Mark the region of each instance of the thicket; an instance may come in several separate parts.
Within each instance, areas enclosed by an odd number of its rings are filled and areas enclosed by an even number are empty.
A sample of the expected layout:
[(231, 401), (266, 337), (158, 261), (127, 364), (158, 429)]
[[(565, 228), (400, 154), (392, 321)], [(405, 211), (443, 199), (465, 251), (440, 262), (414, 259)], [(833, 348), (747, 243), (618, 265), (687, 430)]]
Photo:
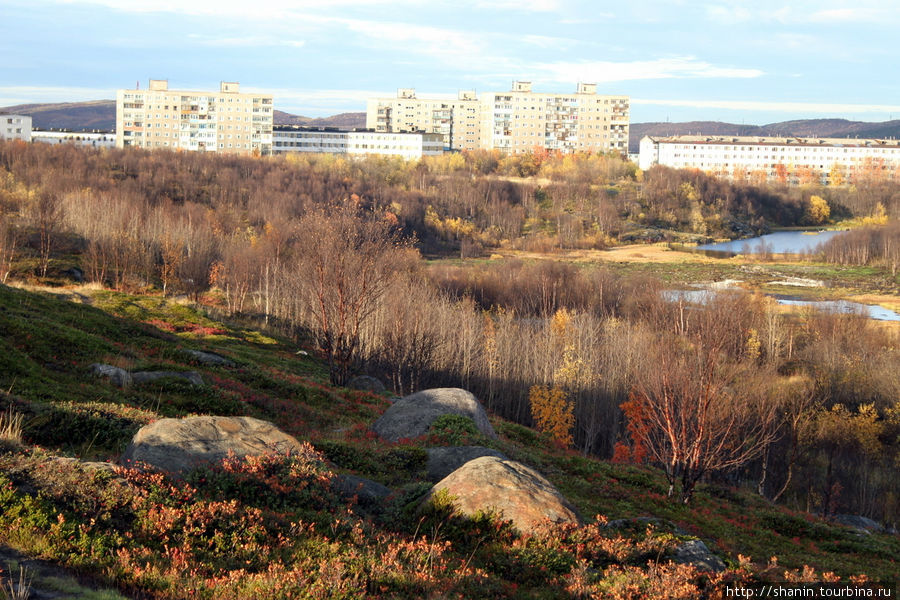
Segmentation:
[[(382, 376), (402, 395), (426, 386), (453, 385), (470, 389), (500, 416), (541, 429), (587, 454), (667, 465), (684, 501), (700, 478), (754, 482), (763, 494), (820, 512), (853, 511), (895, 523), (900, 517), (900, 485), (892, 475), (899, 459), (900, 391), (897, 336), (856, 315), (809, 314), (804, 320), (787, 320), (767, 299), (744, 294), (718, 294), (694, 306), (664, 298), (658, 281), (550, 262), (502, 262), (473, 267), (424, 266), (414, 249), (474, 253), (502, 244), (537, 249), (607, 245), (648, 225), (658, 232), (679, 230), (703, 237), (805, 222), (823, 197), (833, 215), (881, 207), (887, 216), (898, 210), (891, 187), (879, 184), (835, 190), (797, 188), (789, 191), (726, 183), (701, 173), (655, 168), (641, 175), (616, 156), (504, 157), (490, 153), (452, 155), (419, 162), (373, 159), (350, 161), (330, 156), (252, 159), (141, 151), (92, 151), (73, 147), (0, 143), (0, 274), (36, 277), (79, 268), (85, 279), (112, 287), (186, 294), (231, 315), (252, 314), (294, 336), (309, 336), (329, 363), (333, 383), (343, 383), (354, 369)], [(654, 439), (647, 420), (658, 411), (677, 413), (680, 430)], [(721, 432), (705, 439), (706, 447), (683, 447), (694, 426)], [(562, 408), (556, 422), (533, 404), (540, 395)]]

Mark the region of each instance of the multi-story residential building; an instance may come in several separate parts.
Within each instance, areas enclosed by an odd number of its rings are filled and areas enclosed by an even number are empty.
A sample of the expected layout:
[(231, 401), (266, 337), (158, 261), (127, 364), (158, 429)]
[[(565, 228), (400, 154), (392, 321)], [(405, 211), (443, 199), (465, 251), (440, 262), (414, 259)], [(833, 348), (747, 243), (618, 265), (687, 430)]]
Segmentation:
[(629, 134), (629, 100), (627, 96), (597, 94), (595, 84), (580, 83), (573, 94), (545, 93), (532, 92), (531, 82), (515, 81), (510, 92), (492, 92), (482, 96), (482, 147), (515, 154), (539, 148), (567, 153), (582, 151), (615, 151), (626, 154)]
[(0, 139), (11, 139), (31, 142), (32, 117), (24, 115), (4, 114), (0, 114)]
[(679, 168), (695, 168), (715, 174), (733, 177), (757, 177), (762, 180), (781, 181), (787, 183), (837, 183), (836, 179), (844, 180), (863, 169), (886, 171), (888, 175), (900, 166), (900, 140), (841, 138), (787, 138), (732, 136), (696, 136), (682, 135), (667, 137), (645, 136), (640, 143), (640, 169), (647, 169), (656, 164)]
[(34, 130), (31, 137), (33, 142), (56, 144), (66, 143), (84, 146), (111, 148), (116, 146), (116, 134), (113, 132), (82, 132), (60, 131)]
[(445, 149), (453, 150), (494, 149), (509, 153), (520, 153), (539, 148), (564, 152), (587, 151), (627, 151), (629, 120), (629, 100), (627, 96), (597, 95), (595, 84), (579, 84), (574, 94), (534, 93), (530, 82), (515, 81), (510, 92), (491, 92), (479, 96), (470, 91), (460, 93), (457, 100), (417, 98), (413, 89), (399, 89), (396, 98), (379, 98), (368, 100), (367, 127), (384, 132), (418, 130), (445, 134)]
[(398, 156), (407, 159), (417, 159), (423, 156), (443, 154), (444, 148), (444, 136), (439, 133), (389, 133), (365, 130), (344, 131), (333, 128), (278, 126), (273, 131), (273, 154), (294, 152), (329, 153), (337, 154)]
[(479, 147), (481, 105), (474, 91), (460, 91), (456, 99), (426, 98), (417, 98), (414, 88), (401, 88), (395, 98), (374, 98), (368, 100), (366, 128), (383, 133), (416, 132), (437, 133), (443, 136), (445, 150), (474, 149)]
[(267, 154), (271, 153), (273, 120), (273, 103), (271, 95), (240, 93), (238, 82), (222, 82), (218, 92), (169, 90), (167, 80), (151, 80), (148, 90), (117, 90), (116, 133), (116, 147), (163, 148), (194, 151), (207, 151), (235, 154)]

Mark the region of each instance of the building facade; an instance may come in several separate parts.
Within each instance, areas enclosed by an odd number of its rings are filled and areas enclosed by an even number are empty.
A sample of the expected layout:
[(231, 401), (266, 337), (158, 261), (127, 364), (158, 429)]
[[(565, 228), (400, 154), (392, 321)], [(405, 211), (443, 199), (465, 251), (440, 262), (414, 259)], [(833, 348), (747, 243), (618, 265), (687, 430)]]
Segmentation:
[(396, 98), (377, 98), (369, 100), (367, 108), (367, 127), (380, 132), (423, 131), (444, 134), (445, 150), (471, 150), (480, 149), (497, 150), (507, 153), (522, 153), (538, 148), (568, 153), (579, 151), (608, 151), (627, 152), (629, 128), (629, 100), (627, 96), (597, 94), (595, 84), (579, 84), (574, 94), (535, 93), (530, 82), (516, 81), (509, 92), (491, 92), (479, 96), (473, 91), (461, 92), (456, 100), (428, 98), (417, 98), (414, 89), (399, 89)]
[(900, 140), (843, 138), (787, 138), (732, 136), (684, 136), (665, 137), (645, 136), (640, 143), (640, 169), (647, 169), (656, 164), (679, 168), (696, 168), (713, 174), (735, 178), (753, 177), (759, 180), (778, 181), (785, 183), (811, 183), (816, 182), (837, 184), (862, 171), (884, 171), (888, 177), (900, 166)]
[(60, 144), (65, 143), (92, 147), (111, 148), (116, 146), (116, 134), (113, 132), (78, 132), (34, 130), (32, 133), (32, 141), (36, 142), (54, 144)]
[(11, 140), (19, 140), (31, 142), (32, 121), (32, 117), (24, 115), (4, 114), (0, 114), (0, 139)]
[(442, 154), (444, 150), (444, 136), (439, 133), (388, 133), (376, 131), (362, 130), (347, 131), (330, 128), (279, 126), (273, 130), (273, 154), (293, 152), (328, 153), (336, 154), (396, 156), (406, 159), (417, 159), (425, 156)]
[(272, 153), (273, 101), (271, 95), (241, 93), (237, 82), (221, 82), (219, 92), (201, 91), (169, 90), (167, 80), (150, 80), (149, 90), (117, 90), (116, 147), (163, 148), (188, 151), (202, 151), (248, 155), (255, 154), (266, 155)]

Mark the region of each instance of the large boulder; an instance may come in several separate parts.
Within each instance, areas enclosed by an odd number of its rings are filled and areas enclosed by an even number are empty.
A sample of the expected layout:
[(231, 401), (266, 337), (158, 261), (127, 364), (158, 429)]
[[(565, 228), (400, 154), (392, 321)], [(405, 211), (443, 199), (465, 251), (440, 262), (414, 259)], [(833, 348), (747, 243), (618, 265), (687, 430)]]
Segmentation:
[(470, 392), (457, 388), (437, 388), (418, 392), (399, 399), (374, 423), (373, 429), (379, 436), (388, 441), (395, 442), (403, 438), (415, 438), (425, 434), (433, 422), (442, 415), (456, 414), (472, 418), (479, 431), (491, 438), (498, 438), (482, 406)]
[(345, 500), (355, 499), (358, 504), (365, 507), (378, 507), (383, 500), (393, 492), (390, 489), (379, 483), (358, 476), (347, 474), (338, 474), (331, 481), (331, 487), (336, 492)]
[(354, 390), (371, 392), (377, 394), (385, 393), (386, 389), (383, 383), (378, 379), (374, 377), (366, 375), (361, 375), (353, 378), (348, 382), (346, 387)]
[(691, 540), (683, 543), (675, 549), (673, 559), (675, 563), (691, 565), (702, 571), (721, 572), (726, 569), (725, 563), (717, 556), (710, 551), (703, 541), (699, 540)]
[(184, 349), (183, 352), (189, 355), (196, 361), (201, 364), (209, 366), (217, 366), (234, 367), (235, 363), (231, 360), (223, 356), (216, 353), (198, 350)]
[(127, 370), (107, 364), (94, 363), (89, 366), (90, 371), (96, 376), (106, 378), (114, 385), (121, 388), (125, 388), (129, 386), (134, 382), (131, 374)]
[(879, 523), (869, 518), (857, 515), (842, 514), (838, 514), (831, 517), (835, 522), (853, 529), (857, 532), (862, 534), (881, 533), (886, 529)]
[(542, 523), (549, 521), (555, 523), (581, 523), (581, 519), (576, 510), (551, 483), (536, 471), (520, 463), (491, 456), (484, 456), (470, 461), (434, 485), (425, 500), (430, 500), (443, 489), (452, 497), (454, 506), (463, 514), (472, 516), (481, 511), (499, 511), (503, 519), (511, 521), (515, 528), (524, 533), (534, 532)]
[(201, 465), (219, 462), (231, 453), (240, 457), (274, 453), (287, 455), (302, 451), (302, 446), (297, 440), (268, 422), (248, 417), (196, 416), (179, 419), (167, 418), (156, 421), (141, 428), (134, 437), (122, 457), (121, 462), (127, 466), (143, 463), (154, 468), (173, 474), (183, 473)]
[(140, 371), (130, 374), (135, 384), (141, 384), (152, 383), (161, 379), (173, 379), (186, 381), (192, 385), (199, 386), (204, 385), (203, 379), (199, 373), (195, 371)]
[(455, 447), (440, 447), (430, 448), (426, 450), (428, 456), (426, 468), (428, 481), (436, 482), (446, 477), (469, 461), (485, 456), (492, 456), (503, 459), (508, 458), (499, 451), (481, 446), (459, 446)]

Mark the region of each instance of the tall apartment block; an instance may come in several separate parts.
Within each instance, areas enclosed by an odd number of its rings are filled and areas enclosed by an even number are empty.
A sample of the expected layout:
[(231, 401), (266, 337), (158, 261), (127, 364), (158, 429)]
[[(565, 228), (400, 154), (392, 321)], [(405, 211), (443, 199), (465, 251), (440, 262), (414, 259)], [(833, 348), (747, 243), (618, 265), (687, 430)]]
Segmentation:
[(238, 82), (221, 82), (219, 92), (201, 91), (169, 90), (167, 80), (151, 80), (147, 90), (117, 90), (116, 131), (116, 147), (163, 148), (192, 151), (206, 151), (233, 154), (270, 154), (272, 149), (273, 105), (272, 95), (240, 93)]
[(629, 100), (627, 96), (597, 94), (595, 84), (579, 83), (574, 94), (534, 93), (530, 82), (516, 81), (509, 92), (489, 92), (478, 97), (474, 92), (461, 92), (457, 100), (418, 99), (413, 89), (400, 89), (396, 98), (379, 98), (368, 100), (367, 127), (383, 132), (422, 131), (445, 134), (445, 149), (455, 150), (483, 148), (500, 150), (506, 153), (521, 153), (539, 148), (564, 152), (589, 151), (608, 151), (627, 152), (629, 129)]
[(441, 134), (444, 138), (444, 150), (459, 149), (474, 149), (480, 147), (480, 115), (481, 105), (474, 91), (460, 91), (456, 100), (431, 98), (423, 99), (417, 98), (414, 88), (401, 88), (395, 98), (374, 98), (368, 100), (366, 127), (380, 133), (422, 132)]

